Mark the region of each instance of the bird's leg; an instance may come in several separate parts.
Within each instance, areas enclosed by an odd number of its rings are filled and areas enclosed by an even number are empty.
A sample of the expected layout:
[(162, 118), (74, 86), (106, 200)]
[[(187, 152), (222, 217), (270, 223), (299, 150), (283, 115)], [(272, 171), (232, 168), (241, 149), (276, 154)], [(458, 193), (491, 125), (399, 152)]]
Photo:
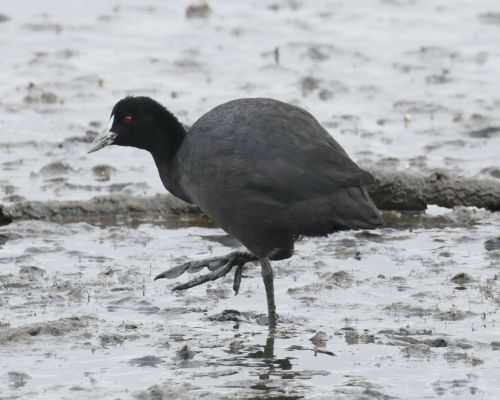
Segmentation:
[(239, 265), (238, 265), (235, 271), (233, 286), (233, 290), (235, 293), (235, 295), (237, 295), (239, 291), (240, 286), (243, 272), (243, 264)]
[(262, 275), (266, 292), (268, 313), (268, 318), (269, 322), (268, 325), (270, 330), (274, 330), (276, 326), (276, 309), (274, 295), (273, 272), (269, 259), (266, 257), (260, 259), (261, 266), (262, 270)]
[(274, 356), (274, 336), (270, 335), (266, 340), (266, 343), (264, 349), (264, 357), (267, 358), (273, 358)]
[(160, 274), (155, 277), (155, 280), (163, 278), (174, 279), (186, 272), (191, 273), (197, 272), (204, 268), (208, 268), (211, 272), (205, 275), (200, 276), (186, 283), (177, 286), (172, 290), (185, 290), (202, 284), (206, 282), (218, 279), (230, 272), (236, 266), (233, 288), (236, 294), (238, 293), (241, 281), (243, 265), (248, 262), (253, 261), (257, 261), (257, 257), (250, 253), (239, 251), (234, 251), (225, 256), (210, 258), (198, 261), (192, 261), (182, 264)]

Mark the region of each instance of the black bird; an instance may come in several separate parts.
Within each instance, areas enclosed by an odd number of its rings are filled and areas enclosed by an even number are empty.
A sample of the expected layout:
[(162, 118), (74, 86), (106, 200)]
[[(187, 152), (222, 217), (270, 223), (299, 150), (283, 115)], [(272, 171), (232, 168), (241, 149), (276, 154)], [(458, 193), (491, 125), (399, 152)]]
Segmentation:
[(175, 288), (181, 290), (221, 277), (235, 267), (234, 290), (238, 292), (243, 266), (246, 262), (259, 260), (267, 297), (269, 327), (275, 328), (276, 316), (271, 261), (292, 257), (295, 242), (300, 235), (311, 236), (326, 235), (340, 230), (377, 228), (383, 224), (382, 216), (368, 195), (366, 186), (376, 181), (371, 174), (359, 168), (341, 147), (310, 113), (301, 108), (276, 100), (261, 98), (238, 99), (219, 105), (204, 115), (187, 131), (174, 115), (157, 102), (147, 97), (126, 97), (114, 105), (108, 130), (96, 138), (88, 151), (93, 152), (111, 144), (136, 147), (150, 152), (157, 166), (162, 183), (169, 192), (185, 201), (195, 204), (225, 231), (240, 241), (250, 252), (236, 251), (222, 257), (187, 263), (161, 274), (156, 278), (174, 278), (187, 271), (194, 272), (207, 266), (212, 272)]

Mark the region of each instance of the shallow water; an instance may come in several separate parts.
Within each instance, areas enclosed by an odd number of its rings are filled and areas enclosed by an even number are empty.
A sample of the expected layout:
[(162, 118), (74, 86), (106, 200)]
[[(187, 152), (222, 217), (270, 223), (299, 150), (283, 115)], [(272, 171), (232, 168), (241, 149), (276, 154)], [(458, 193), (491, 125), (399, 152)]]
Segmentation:
[[(445, 210), (433, 207), (428, 211), (445, 219), (390, 216), (392, 228), (369, 232), (350, 232), (298, 242), (293, 259), (273, 263), (280, 324), (275, 336), (267, 337), (265, 296), (258, 266), (247, 266), (239, 296), (232, 296), (232, 276), (182, 293), (171, 292), (177, 281), (152, 281), (155, 275), (186, 260), (226, 254), (236, 243), (204, 220), (170, 218), (160, 223), (55, 223), (27, 221), (0, 227), (0, 399), (174, 398), (311, 399), (492, 399), (497, 398), (500, 340), (498, 327), (500, 250), (494, 249), (500, 226), (500, 215), (472, 209)], [(301, 105), (316, 115), (355, 160), (368, 169), (410, 170), (424, 174), (437, 167), (468, 176), (499, 178), (500, 102), (498, 37), (500, 26), (498, 1), (369, 0), (361, 2), (323, 0), (312, 2), (259, 0), (243, 2), (210, 1), (211, 13), (206, 17), (185, 18), (189, 1), (110, 2), (53, 0), (49, 2), (0, 2), (0, 205), (22, 200), (86, 199), (106, 193), (152, 194), (164, 192), (150, 156), (136, 149), (109, 148), (87, 157), (86, 150), (92, 137), (105, 126), (114, 102), (129, 93), (157, 97), (188, 126), (216, 104), (238, 97), (271, 97)]]
[(234, 297), (231, 290), (232, 276), (182, 293), (170, 292), (177, 281), (153, 281), (153, 276), (185, 260), (224, 254), (230, 251), (220, 230), (197, 227), (170, 229), (155, 225), (97, 227), (86, 224), (58, 224), (42, 222), (19, 222), (0, 228), (4, 242), (0, 256), (1, 274), (0, 387), (4, 398), (86, 398), (90, 396), (152, 398), (161, 393), (168, 398), (280, 398), (284, 399), (373, 398), (494, 398), (499, 389), (498, 379), (500, 336), (496, 322), (499, 314), (500, 288), (498, 282), (499, 250), (485, 251), (484, 243), (499, 234), (500, 222), (498, 215), (482, 211), (469, 211), (482, 223), (468, 228), (397, 230), (388, 228), (371, 232), (345, 232), (325, 238), (305, 239), (297, 244), (295, 258), (274, 263), (280, 326), (271, 343), (265, 325), (265, 297), (258, 267), (247, 265), (239, 295)]

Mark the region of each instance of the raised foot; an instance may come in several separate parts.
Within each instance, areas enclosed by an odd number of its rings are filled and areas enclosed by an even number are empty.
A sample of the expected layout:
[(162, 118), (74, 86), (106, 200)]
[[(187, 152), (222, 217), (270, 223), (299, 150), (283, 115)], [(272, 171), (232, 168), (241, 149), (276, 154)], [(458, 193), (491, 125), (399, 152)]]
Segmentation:
[(244, 264), (251, 261), (258, 261), (257, 257), (250, 253), (239, 251), (234, 251), (225, 256), (210, 258), (202, 260), (186, 262), (156, 276), (155, 280), (164, 278), (173, 279), (178, 277), (185, 273), (195, 273), (205, 268), (213, 272), (199, 276), (191, 280), (186, 283), (175, 286), (172, 290), (185, 290), (200, 285), (209, 281), (213, 281), (220, 278), (230, 272), (235, 267), (237, 267), (235, 273), (233, 287), (235, 295), (238, 293), (241, 281), (242, 273)]

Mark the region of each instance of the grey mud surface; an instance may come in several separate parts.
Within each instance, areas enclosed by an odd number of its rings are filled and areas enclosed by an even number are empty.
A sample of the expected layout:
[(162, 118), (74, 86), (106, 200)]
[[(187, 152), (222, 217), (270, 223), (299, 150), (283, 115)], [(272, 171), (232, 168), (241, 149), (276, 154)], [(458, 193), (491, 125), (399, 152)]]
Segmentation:
[(170, 288), (187, 277), (172, 281), (152, 281), (156, 274), (187, 260), (225, 254), (233, 249), (235, 242), (220, 230), (200, 226), (192, 219), (189, 226), (176, 229), (166, 223), (100, 226), (83, 223), (60, 224), (40, 221), (20, 221), (0, 228), (0, 391), (2, 399), (48, 398), (78, 398), (191, 399), (196, 398), (291, 399), (494, 398), (500, 389), (498, 378), (500, 339), (497, 322), (500, 308), (500, 257), (500, 216), (486, 211), (459, 209), (452, 212), (432, 207), (429, 221), (439, 217), (457, 221), (456, 226), (427, 225), (423, 228), (387, 228), (370, 232), (344, 232), (325, 238), (309, 238), (298, 242), (294, 258), (274, 263), (280, 325), (274, 337), (268, 337), (265, 322), (265, 298), (259, 270), (254, 264), (246, 267), (239, 296), (232, 296), (232, 276), (179, 294)]
[[(143, 400), (176, 399), (336, 399), (345, 400), (500, 399), (500, 329), (500, 214), (472, 207), (436, 208), (475, 205), (495, 211), (498, 203), (500, 130), (499, 50), (500, 12), (498, 0), (324, 0), (172, 1), (56, 1), (0, 2), (0, 202), (4, 217), (0, 219), (0, 400), (124, 399)], [(88, 144), (106, 126), (112, 104), (127, 94), (148, 95), (160, 100), (188, 126), (215, 105), (238, 97), (273, 97), (310, 110), (360, 165), (376, 174), (382, 184), (371, 189), (377, 202), (387, 209), (421, 209), (431, 204), (424, 214), (385, 212), (386, 228), (369, 232), (347, 232), (299, 241), (293, 259), (273, 263), (280, 325), (274, 337), (267, 336), (265, 296), (258, 266), (247, 265), (238, 297), (233, 296), (231, 276), (180, 294), (170, 289), (187, 278), (153, 281), (155, 275), (184, 261), (225, 254), (238, 244), (193, 210), (166, 198), (150, 155), (133, 148), (109, 148), (87, 157)]]

